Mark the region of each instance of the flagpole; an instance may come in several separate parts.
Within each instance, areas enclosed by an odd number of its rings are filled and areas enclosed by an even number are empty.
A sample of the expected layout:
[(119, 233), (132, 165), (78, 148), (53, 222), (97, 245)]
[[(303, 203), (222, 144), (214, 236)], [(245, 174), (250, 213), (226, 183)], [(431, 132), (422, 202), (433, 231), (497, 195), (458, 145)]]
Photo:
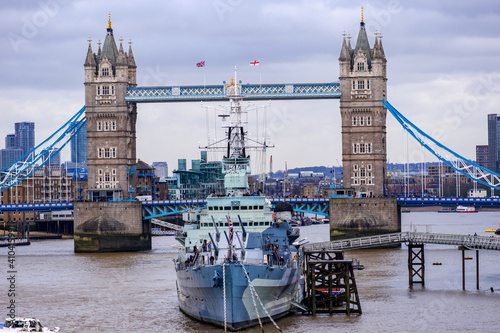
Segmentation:
[(206, 74), (206, 65), (203, 66), (204, 76), (204, 93), (206, 96), (206, 86), (205, 82)]
[(259, 78), (260, 88), (260, 92), (262, 92), (262, 88), (261, 77), (261, 63), (259, 59)]

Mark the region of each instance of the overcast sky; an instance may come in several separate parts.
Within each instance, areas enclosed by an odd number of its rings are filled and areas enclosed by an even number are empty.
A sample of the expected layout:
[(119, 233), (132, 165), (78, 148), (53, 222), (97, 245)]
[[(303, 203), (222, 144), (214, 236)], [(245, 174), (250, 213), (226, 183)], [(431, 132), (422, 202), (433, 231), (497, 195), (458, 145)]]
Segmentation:
[[(261, 60), (262, 83), (317, 83), (338, 81), (338, 60), (344, 30), (355, 39), (358, 32), (362, 5), (370, 43), (373, 48), (375, 28), (382, 33), (387, 65), (389, 102), (422, 129), (465, 157), (475, 160), (475, 144), (487, 144), (487, 114), (500, 112), (500, 4), (496, 1), (373, 1), (369, 3), (356, 1), (261, 1), (257, 0), (81, 1), (58, 0), (22, 1), (2, 0), (0, 4), (0, 55), (2, 71), (0, 77), (0, 148), (4, 147), (3, 138), (14, 131), (14, 122), (31, 121), (36, 123), (36, 144), (40, 143), (84, 105), (83, 67), (90, 35), (95, 53), (98, 39), (104, 40), (109, 12), (115, 37), (123, 36), (125, 42), (132, 38), (139, 86), (202, 85), (204, 70), (206, 84), (220, 84), (231, 79), (237, 65), (239, 78), (245, 83), (259, 83), (259, 69), (249, 66), (250, 61)], [(289, 168), (319, 165), (331, 166), (341, 162), (341, 130), (338, 100), (273, 102), (267, 109), (269, 135), (276, 146), (267, 153), (273, 156), (274, 170), (283, 169), (286, 160)], [(199, 159), (198, 145), (207, 143), (206, 112), (198, 103), (166, 104), (138, 104), (137, 157), (147, 162), (167, 161), (170, 170), (177, 169), (177, 158)], [(388, 162), (419, 162), (421, 157), (431, 160), (430, 153), (425, 154), (408, 139), (408, 148), (403, 144), (407, 139), (397, 121), (388, 114), (387, 124)], [(205, 70), (196, 67), (196, 63), (205, 60)]]

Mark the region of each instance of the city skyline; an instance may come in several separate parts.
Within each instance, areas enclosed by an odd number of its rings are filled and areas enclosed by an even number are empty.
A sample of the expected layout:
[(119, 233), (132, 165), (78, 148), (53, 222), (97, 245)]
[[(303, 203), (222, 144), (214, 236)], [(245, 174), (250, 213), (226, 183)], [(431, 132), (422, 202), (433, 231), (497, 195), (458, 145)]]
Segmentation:
[[(138, 86), (220, 84), (231, 79), (237, 65), (239, 78), (245, 83), (297, 83), (338, 81), (338, 62), (344, 29), (355, 40), (359, 27), (362, 3), (336, 4), (330, 1), (272, 2), (221, 1), (190, 3), (178, 1), (155, 3), (146, 8), (138, 3), (111, 1), (104, 6), (91, 2), (53, 0), (34, 4), (8, 2), (0, 5), (7, 18), (0, 24), (2, 51), (7, 66), (1, 80), (0, 103), (5, 118), (0, 127), (0, 136), (6, 136), (14, 122), (32, 121), (37, 123), (36, 144), (48, 137), (84, 104), (83, 64), (91, 35), (93, 49), (97, 50), (98, 40), (104, 41), (109, 11), (117, 42), (121, 34), (126, 47), (130, 37), (137, 65)], [(388, 72), (388, 100), (415, 124), (441, 142), (465, 157), (475, 160), (475, 145), (487, 144), (487, 114), (498, 112), (500, 77), (498, 66), (500, 46), (498, 33), (500, 10), (493, 0), (477, 4), (461, 1), (448, 6), (427, 1), (414, 3), (379, 1), (363, 7), (370, 45), (373, 46), (375, 29), (382, 33)], [(324, 165), (331, 166), (342, 160), (339, 100), (272, 102), (268, 109), (270, 138), (277, 145), (266, 156), (273, 155), (273, 170), (282, 170), (286, 160), (289, 167)], [(199, 159), (199, 145), (204, 145), (207, 137), (205, 111), (196, 103), (185, 104), (142, 104), (138, 106), (137, 157), (149, 163), (162, 160), (175, 167), (179, 158)], [(416, 147), (389, 114), (387, 120), (388, 162), (399, 162), (418, 162), (420, 157), (431, 162), (431, 156)], [(254, 60), (260, 61), (260, 69), (249, 65)], [(195, 65), (203, 61), (206, 67), (199, 68)], [(400, 142), (410, 142), (407, 150)], [(62, 160), (70, 160), (69, 153)]]

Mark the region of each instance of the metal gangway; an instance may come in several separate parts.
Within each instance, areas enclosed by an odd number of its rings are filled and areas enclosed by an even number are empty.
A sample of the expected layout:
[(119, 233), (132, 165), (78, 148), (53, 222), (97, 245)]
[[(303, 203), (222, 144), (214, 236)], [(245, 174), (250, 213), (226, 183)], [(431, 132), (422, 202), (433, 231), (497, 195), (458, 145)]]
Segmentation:
[(465, 257), (465, 250), (476, 250), (476, 289), (479, 289), (479, 250), (500, 250), (500, 237), (492, 236), (483, 236), (452, 234), (413, 232), (409, 232), (384, 234), (373, 236), (338, 240), (329, 242), (313, 243), (307, 244), (303, 246), (303, 251), (324, 251), (365, 249), (379, 247), (389, 247), (405, 243), (408, 247), (408, 256), (409, 284), (412, 285), (417, 283), (425, 285), (425, 265), (424, 244), (430, 244), (452, 245), (457, 246), (462, 252), (462, 289), (465, 290), (465, 260), (473, 257)]
[(310, 251), (327, 250), (350, 250), (389, 246), (403, 243), (420, 244), (437, 244), (462, 246), (465, 248), (473, 250), (500, 250), (500, 238), (492, 236), (480, 236), (453, 234), (427, 233), (419, 232), (401, 232), (397, 233), (383, 234), (374, 236), (346, 239), (327, 242), (311, 243), (304, 246), (304, 250)]
[(151, 223), (154, 224), (167, 228), (172, 229), (178, 231), (182, 231), (183, 227), (175, 224), (164, 221), (157, 219), (153, 219), (155, 218), (151, 219)]

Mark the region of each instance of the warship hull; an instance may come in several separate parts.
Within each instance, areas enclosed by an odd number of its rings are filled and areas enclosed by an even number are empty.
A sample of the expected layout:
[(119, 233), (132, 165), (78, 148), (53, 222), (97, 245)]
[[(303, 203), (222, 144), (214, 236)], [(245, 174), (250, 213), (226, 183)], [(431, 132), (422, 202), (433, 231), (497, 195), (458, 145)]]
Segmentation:
[(224, 327), (225, 323), (229, 330), (235, 331), (259, 324), (259, 316), (262, 322), (270, 321), (256, 296), (253, 299), (248, 280), (245, 275), (246, 270), (257, 295), (269, 314), (274, 319), (288, 314), (292, 307), (292, 301), (300, 301), (300, 288), (299, 279), (300, 273), (298, 268), (285, 268), (262, 265), (245, 265), (245, 270), (239, 262), (230, 264), (209, 266), (194, 268), (178, 268), (177, 273), (177, 290), (180, 309), (187, 315), (202, 322)]

